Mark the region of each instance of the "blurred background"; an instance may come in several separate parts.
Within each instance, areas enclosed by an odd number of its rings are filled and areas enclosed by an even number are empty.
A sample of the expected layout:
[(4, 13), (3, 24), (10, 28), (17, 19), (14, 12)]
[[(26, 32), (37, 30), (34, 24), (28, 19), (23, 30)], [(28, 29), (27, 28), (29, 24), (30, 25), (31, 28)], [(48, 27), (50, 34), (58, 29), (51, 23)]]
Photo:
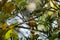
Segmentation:
[(0, 0), (0, 40), (60, 40), (60, 0)]

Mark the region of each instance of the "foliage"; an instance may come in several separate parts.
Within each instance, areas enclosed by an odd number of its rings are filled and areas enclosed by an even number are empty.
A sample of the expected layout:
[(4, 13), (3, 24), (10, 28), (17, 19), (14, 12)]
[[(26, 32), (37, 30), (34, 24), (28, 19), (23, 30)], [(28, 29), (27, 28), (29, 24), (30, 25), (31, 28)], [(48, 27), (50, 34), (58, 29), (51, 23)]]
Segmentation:
[[(12, 37), (14, 40), (18, 40), (18, 36), (17, 35), (16, 36), (14, 30), (16, 27), (15, 26), (20, 24), (12, 24), (9, 26), (6, 24), (6, 20), (8, 20), (8, 18), (13, 16), (15, 17), (19, 13), (21, 12), (21, 14), (23, 14), (23, 16), (27, 16), (27, 15), (24, 15), (24, 13), (26, 14), (28, 13), (28, 15), (30, 15), (30, 17), (28, 17), (25, 19), (22, 18), (24, 21), (23, 23), (26, 21), (27, 22), (29, 23), (31, 20), (34, 20), (30, 24), (29, 26), (32, 28), (31, 30), (35, 27), (35, 28), (38, 28), (38, 25), (40, 27), (41, 25), (44, 25), (44, 29), (43, 30), (40, 30), (40, 32), (47, 33), (48, 37), (49, 40), (54, 40), (55, 38), (58, 38), (58, 34), (54, 34), (54, 33), (57, 33), (59, 30), (58, 26), (56, 30), (54, 30), (55, 28), (52, 27), (52, 23), (53, 23), (53, 21), (57, 20), (57, 19), (59, 19), (59, 17), (58, 14), (60, 14), (59, 10), (60, 11), (60, 8), (59, 7), (60, 7), (60, 5), (57, 2), (56, 0), (33, 0), (31, 1), (31, 0), (12, 0), (9, 3), (8, 0), (3, 0), (0, 2), (0, 28), (2, 26), (2, 29), (0, 30), (0, 38), (1, 40), (4, 40), (6, 39), (9, 40), (10, 37)], [(27, 6), (29, 5), (29, 3), (36, 3), (32, 5), (32, 7), (35, 5), (36, 5), (36, 8), (33, 9), (31, 8), (31, 10), (33, 10), (33, 11), (30, 11), (30, 8), (27, 9)], [(32, 36), (34, 35), (34, 36), (39, 36), (39, 35), (35, 35), (34, 33)], [(34, 32), (39, 29), (34, 29), (35, 30)], [(36, 18), (39, 20), (35, 21)], [(33, 38), (38, 38), (38, 37), (33, 37)], [(33, 26), (31, 27), (31, 25)], [(24, 11), (26, 11), (24, 12)], [(12, 13), (14, 13), (12, 14)], [(26, 20), (26, 19), (28, 19)], [(56, 30), (58, 30), (56, 31)], [(30, 4), (31, 5), (31, 4)], [(27, 12), (27, 13), (26, 13)], [(31, 15), (30, 15), (31, 14)], [(31, 19), (30, 18), (31, 18)], [(58, 25), (58, 24), (57, 24)], [(39, 25), (40, 25), (40, 26)], [(52, 30), (53, 30), (53, 31)]]

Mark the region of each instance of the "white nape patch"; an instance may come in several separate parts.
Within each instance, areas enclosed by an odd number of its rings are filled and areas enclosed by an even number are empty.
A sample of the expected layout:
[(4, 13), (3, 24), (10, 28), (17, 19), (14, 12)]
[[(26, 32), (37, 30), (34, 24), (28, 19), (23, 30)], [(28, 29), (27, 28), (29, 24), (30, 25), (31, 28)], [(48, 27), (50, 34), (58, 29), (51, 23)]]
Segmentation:
[(9, 0), (6, 2), (11, 2), (13, 0)]
[(0, 0), (1, 3), (3, 1), (1, 0)]
[(32, 12), (36, 9), (36, 4), (34, 3), (30, 3), (26, 6), (29, 11)]

